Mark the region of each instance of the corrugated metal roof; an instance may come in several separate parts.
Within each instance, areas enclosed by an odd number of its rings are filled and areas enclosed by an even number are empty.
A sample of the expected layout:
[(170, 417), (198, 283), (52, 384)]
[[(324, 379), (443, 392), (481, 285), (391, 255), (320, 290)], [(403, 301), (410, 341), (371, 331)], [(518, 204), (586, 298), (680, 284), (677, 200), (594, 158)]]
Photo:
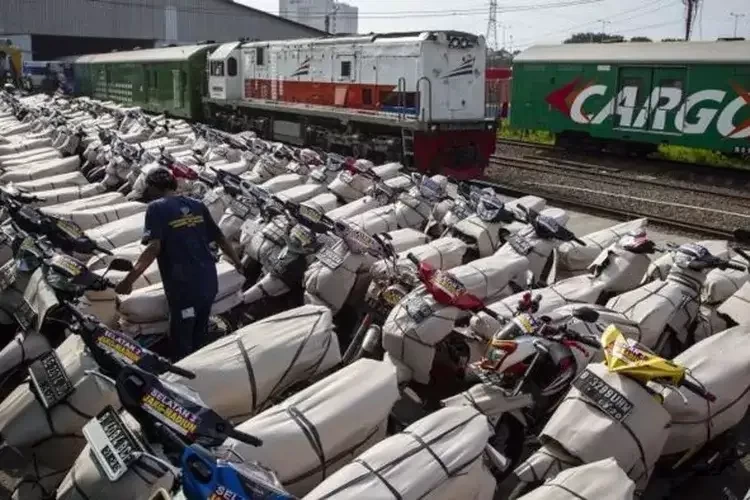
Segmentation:
[(201, 52), (212, 48), (216, 46), (215, 44), (204, 44), (200, 45), (191, 45), (131, 51), (116, 52), (81, 56), (74, 61), (77, 63), (86, 63), (90, 64), (109, 63), (146, 62), (184, 61)]
[(636, 42), (593, 44), (570, 44), (533, 46), (515, 57), (514, 63), (551, 62), (614, 63), (618, 62), (637, 63), (701, 63), (712, 64), (735, 63), (750, 63), (750, 41), (717, 42)]

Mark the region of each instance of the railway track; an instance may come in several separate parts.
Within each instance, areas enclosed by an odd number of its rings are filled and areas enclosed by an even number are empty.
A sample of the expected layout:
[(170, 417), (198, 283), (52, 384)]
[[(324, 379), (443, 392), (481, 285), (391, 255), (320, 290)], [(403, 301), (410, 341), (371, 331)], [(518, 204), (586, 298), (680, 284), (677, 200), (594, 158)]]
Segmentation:
[[(473, 181), (478, 185), (491, 186), (501, 193), (515, 197), (531, 194), (541, 196), (562, 207), (578, 209), (589, 213), (619, 220), (647, 217), (654, 223), (687, 233), (704, 235), (723, 239), (732, 238), (732, 230), (738, 227), (750, 227), (750, 196), (674, 185), (666, 181), (647, 179), (638, 179), (631, 176), (618, 175), (617, 170), (599, 166), (583, 167), (575, 165), (555, 165), (546, 160), (527, 159), (497, 156), (491, 159), (486, 180)], [(679, 200), (691, 197), (695, 200), (704, 199), (702, 203)]]

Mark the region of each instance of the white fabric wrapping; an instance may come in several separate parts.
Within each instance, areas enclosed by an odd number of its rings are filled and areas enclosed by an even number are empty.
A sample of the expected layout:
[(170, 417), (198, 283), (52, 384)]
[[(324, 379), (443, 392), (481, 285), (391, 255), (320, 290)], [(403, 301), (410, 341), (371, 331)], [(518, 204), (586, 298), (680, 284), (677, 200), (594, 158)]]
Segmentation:
[(620, 237), (629, 233), (645, 229), (648, 224), (648, 219), (644, 218), (619, 224), (584, 236), (579, 238), (586, 243), (586, 246), (570, 242), (566, 242), (560, 245), (558, 249), (559, 259), (559, 264), (561, 268), (569, 271), (584, 271), (596, 258), (602, 251), (620, 239)]
[(602, 499), (613, 500), (633, 500), (635, 493), (635, 485), (613, 458), (610, 458), (566, 470), (553, 479), (543, 484), (530, 493), (522, 496), (520, 500), (598, 500)]
[(32, 192), (42, 191), (74, 186), (82, 186), (88, 184), (88, 180), (79, 172), (72, 172), (63, 174), (46, 177), (34, 180), (15, 183), (16, 186)]
[(726, 318), (719, 314), (716, 307), (704, 304), (702, 304), (694, 326), (694, 332), (695, 342), (699, 342), (729, 328), (729, 323)]
[[(285, 245), (285, 236), (288, 232), (290, 228), (289, 220), (283, 216), (278, 216), (259, 228), (253, 221), (247, 221), (243, 223), (254, 229), (248, 231), (244, 226), (240, 242), (245, 248), (245, 253), (252, 259), (265, 267), (274, 259)], [(245, 245), (244, 241), (249, 235), (249, 240)]]
[(312, 199), (320, 195), (328, 192), (326, 186), (319, 184), (302, 184), (283, 190), (276, 195), (282, 200), (289, 201), (296, 203), (302, 203)]
[(16, 142), (6, 145), (0, 146), (0, 157), (2, 157), (16, 153), (38, 149), (51, 146), (51, 138), (40, 138), (38, 139), (28, 139)]
[(395, 372), (388, 364), (368, 359), (360, 359), (239, 425), (238, 430), (258, 437), (268, 444), (255, 448), (229, 438), (226, 444), (246, 460), (256, 461), (276, 472), (280, 481), (289, 492), (298, 496), (306, 494), (329, 475), (348, 463), (362, 452), (385, 437), (388, 416), (399, 395)]
[[(747, 354), (748, 337), (750, 339), (750, 326), (739, 326), (714, 335), (696, 344), (674, 358), (674, 362), (688, 368), (690, 372), (689, 380), (695, 381), (717, 397), (716, 402), (710, 403), (686, 389), (681, 388), (664, 392), (664, 408), (673, 416), (667, 441), (664, 447), (664, 454), (681, 452), (704, 443), (738, 424), (744, 417), (750, 404), (750, 358)], [(683, 398), (688, 399), (686, 405)]]
[[(747, 283), (750, 282), (750, 272), (730, 269), (725, 270), (715, 269), (708, 273), (702, 289), (701, 298), (702, 302), (708, 304), (718, 304), (724, 302)], [(741, 256), (736, 256), (731, 259), (734, 263), (742, 265), (747, 265), (747, 263)]]
[(378, 207), (369, 211), (354, 216), (347, 219), (347, 222), (361, 228), (369, 234), (392, 231), (398, 229), (398, 219), (395, 205), (391, 204), (382, 207)]
[[(340, 350), (330, 311), (323, 307), (313, 306), (302, 306), (270, 317), (245, 327), (210, 344), (179, 362), (178, 366), (201, 374), (200, 379), (181, 380), (199, 393), (206, 404), (224, 417), (236, 422), (249, 418), (279, 399), (292, 384), (307, 380), (334, 367), (340, 360)], [(178, 380), (178, 376), (167, 374), (163, 378)]]
[[(134, 291), (131, 295), (121, 297), (118, 307), (119, 312), (129, 323), (146, 323), (165, 319), (168, 315), (168, 307), (162, 282)], [(244, 278), (230, 263), (222, 261), (217, 264), (218, 286), (217, 300), (228, 296), (240, 290), (244, 282)]]
[(375, 445), (333, 475), (304, 497), (304, 500), (343, 500), (356, 499), (379, 500), (454, 500), (461, 499), (492, 500), (495, 480), (485, 468), (482, 462), (483, 451), (491, 434), (486, 418), (472, 408), (444, 408), (412, 424), (403, 431)]
[(145, 217), (145, 211), (143, 211), (110, 223), (86, 231), (87, 235), (103, 248), (112, 249), (142, 240)]
[[(668, 252), (656, 259), (655, 259), (647, 271), (644, 277), (644, 282), (655, 280), (664, 280), (675, 261), (674, 256), (674, 252)], [(724, 240), (704, 240), (695, 243), (704, 247), (714, 256), (724, 258), (728, 258), (732, 252), (728, 241)]]
[(63, 202), (43, 207), (42, 212), (50, 214), (62, 214), (75, 211), (114, 205), (122, 202), (126, 199), (122, 194), (115, 192), (109, 192), (95, 195), (90, 197)]
[(78, 225), (83, 229), (92, 229), (112, 222), (116, 222), (135, 214), (145, 213), (148, 204), (134, 201), (125, 201), (115, 204), (81, 209), (66, 213), (61, 211), (55, 215), (72, 221)]
[(271, 193), (277, 193), (294, 187), (304, 183), (306, 179), (305, 176), (294, 173), (280, 174), (262, 183), (261, 186), (266, 189)]
[(88, 420), (84, 415), (95, 415), (107, 405), (119, 406), (119, 399), (113, 387), (91, 375), (86, 375), (84, 371), (97, 369), (97, 364), (88, 354), (80, 337), (74, 335), (69, 337), (58, 347), (57, 352), (68, 376), (75, 387), (74, 391), (67, 400), (67, 404), (59, 404), (47, 412), (31, 391), (28, 384), (20, 384), (0, 405), (0, 430), (6, 443), (21, 450), (27, 457), (56, 470), (64, 470), (70, 467), (86, 442), (80, 436), (80, 430)]
[(718, 307), (717, 312), (730, 318), (739, 325), (750, 325), (750, 283), (746, 283), (745, 285), (728, 299), (720, 306)]
[(0, 182), (21, 182), (39, 179), (46, 177), (68, 173), (76, 171), (80, 166), (80, 158), (76, 156), (71, 157), (41, 162), (37, 164), (33, 164), (28, 167), (20, 168), (13, 168), (0, 175)]
[(24, 167), (46, 161), (58, 159), (62, 158), (62, 154), (56, 150), (49, 150), (51, 151), (37, 152), (32, 155), (24, 155), (16, 159), (7, 160), (3, 161), (2, 166), (3, 168)]
[[(393, 362), (402, 364), (410, 370), (415, 381), (425, 384), (429, 382), (432, 363), (435, 351), (435, 346), (449, 334), (461, 312), (456, 308), (439, 305), (423, 286), (419, 286), (398, 303), (388, 316), (383, 326), (383, 346)], [(527, 258), (518, 256), (514, 259), (491, 256), (452, 269), (450, 273), (466, 287), (467, 292), (483, 299), (505, 287), (509, 281), (522, 275), (528, 267)], [(411, 300), (418, 300), (420, 296), (433, 313), (417, 324), (407, 310), (407, 303)], [(403, 371), (399, 371), (400, 378)]]
[(35, 196), (40, 197), (43, 201), (34, 203), (35, 206), (47, 206), (75, 200), (82, 199), (101, 194), (106, 192), (107, 188), (103, 183), (94, 183), (92, 184), (85, 184), (78, 186), (72, 186), (60, 188), (55, 188), (35, 192)]
[(336, 314), (346, 302), (352, 289), (358, 278), (358, 274), (366, 271), (367, 265), (371, 262), (366, 255), (351, 253), (345, 241), (337, 238), (330, 248), (337, 255), (342, 256), (343, 261), (339, 267), (332, 269), (321, 262), (317, 260), (311, 264), (305, 272), (303, 282), (305, 290), (305, 303), (325, 305), (331, 308)]
[(391, 243), (395, 252), (402, 253), (419, 245), (427, 244), (427, 235), (422, 232), (409, 228), (403, 228), (388, 233), (391, 238)]
[(631, 379), (610, 373), (604, 364), (589, 364), (585, 370), (594, 374), (634, 404), (632, 411), (620, 424), (602, 411), (577, 389), (573, 386), (543, 429), (540, 438), (542, 443), (552, 440), (562, 446), (569, 454), (589, 463), (612, 457), (636, 484), (639, 490), (644, 489), (655, 464), (661, 453), (668, 436), (668, 427), (671, 417), (665, 409), (652, 395)]
[[(416, 273), (416, 266), (405, 256), (409, 253), (413, 253), (421, 262), (427, 263), (436, 268), (447, 270), (458, 266), (462, 263), (467, 247), (464, 242), (456, 238), (448, 237), (444, 237), (422, 245), (412, 247), (399, 253), (399, 257), (396, 264), (399, 269), (409, 269)], [(392, 265), (382, 260), (374, 263), (371, 268), (371, 273), (373, 276), (382, 275), (386, 272), (386, 268)]]
[(371, 196), (365, 196), (355, 200), (332, 210), (325, 215), (329, 216), (332, 220), (346, 220), (357, 215), (364, 213), (379, 207), (380, 206), (377, 200)]

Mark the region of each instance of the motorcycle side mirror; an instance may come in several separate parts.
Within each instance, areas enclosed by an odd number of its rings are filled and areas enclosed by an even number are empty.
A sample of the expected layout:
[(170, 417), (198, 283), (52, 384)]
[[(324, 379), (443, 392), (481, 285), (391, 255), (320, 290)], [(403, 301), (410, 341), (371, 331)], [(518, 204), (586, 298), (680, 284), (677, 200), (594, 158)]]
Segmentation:
[(115, 258), (110, 262), (109, 267), (108, 265), (109, 270), (113, 270), (123, 272), (129, 272), (133, 269), (133, 265), (131, 261), (125, 259), (119, 258)]
[(746, 245), (750, 245), (750, 230), (746, 229), (738, 229), (733, 230), (733, 235), (734, 239), (738, 242)]
[(600, 316), (598, 312), (593, 309), (586, 307), (582, 307), (574, 311), (574, 317), (584, 322), (589, 323), (594, 323), (598, 320)]

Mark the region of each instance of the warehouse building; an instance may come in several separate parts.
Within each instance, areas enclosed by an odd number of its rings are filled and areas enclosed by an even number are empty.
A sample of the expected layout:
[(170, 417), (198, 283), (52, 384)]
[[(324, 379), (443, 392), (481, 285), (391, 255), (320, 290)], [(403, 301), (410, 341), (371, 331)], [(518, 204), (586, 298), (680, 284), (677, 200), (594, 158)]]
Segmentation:
[(8, 39), (24, 52), (24, 60), (49, 60), (72, 55), (164, 46), (171, 44), (185, 44), (203, 40), (228, 41), (244, 38), (263, 40), (318, 37), (325, 34), (320, 30), (227, 0), (0, 0), (0, 40)]

